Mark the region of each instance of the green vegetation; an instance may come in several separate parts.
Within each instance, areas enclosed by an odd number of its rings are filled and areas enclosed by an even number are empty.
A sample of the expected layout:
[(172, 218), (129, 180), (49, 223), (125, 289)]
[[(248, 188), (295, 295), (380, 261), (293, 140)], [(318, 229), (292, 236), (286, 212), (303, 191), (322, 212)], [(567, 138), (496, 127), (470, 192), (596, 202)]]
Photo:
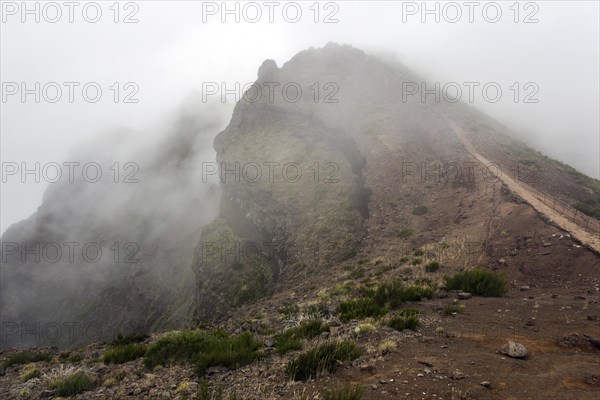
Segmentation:
[(362, 386), (357, 386), (353, 387), (349, 386), (345, 386), (340, 389), (333, 389), (325, 388), (322, 393), (323, 399), (326, 400), (358, 400), (362, 399), (363, 394), (364, 390), (363, 390)]
[(416, 249), (413, 253), (413, 254), (415, 257), (419, 257), (423, 256), (424, 253), (422, 249)]
[(450, 303), (445, 307), (444, 311), (446, 315), (449, 315), (461, 313), (464, 311), (464, 307), (458, 304), (452, 303)]
[(122, 364), (136, 359), (143, 356), (147, 350), (147, 346), (142, 344), (136, 343), (127, 343), (129, 344), (112, 345), (109, 347), (101, 359), (107, 364), (111, 363), (118, 364)]
[(359, 266), (350, 273), (350, 278), (355, 279), (359, 279), (364, 277), (365, 275), (365, 270), (364, 268)]
[(52, 381), (49, 385), (50, 389), (55, 389), (58, 396), (67, 397), (75, 395), (84, 392), (93, 388), (94, 384), (92, 380), (86, 373), (82, 372), (77, 372), (66, 377), (62, 378)]
[(408, 317), (394, 317), (388, 322), (388, 326), (397, 330), (402, 331), (406, 329), (415, 330), (419, 327), (419, 320), (417, 316), (410, 316)]
[(110, 344), (113, 345), (125, 345), (133, 343), (139, 343), (144, 341), (149, 338), (149, 335), (145, 334), (136, 334), (134, 333), (124, 336), (120, 333), (119, 332), (116, 339)]
[(32, 363), (24, 366), (22, 372), (20, 376), (21, 381), (25, 382), (29, 380), (35, 378), (39, 378), (41, 375), (41, 371), (35, 366), (36, 365)]
[(275, 349), (279, 354), (283, 354), (291, 350), (298, 350), (302, 349), (302, 339), (307, 339), (309, 340), (319, 335), (323, 332), (329, 331), (330, 327), (318, 319), (305, 321), (300, 324), (300, 325), (275, 336), (274, 341)]
[[(222, 386), (219, 384), (215, 389), (211, 391), (206, 380), (202, 380), (200, 383), (199, 398), (201, 400), (222, 400), (224, 399)], [(237, 400), (237, 395), (235, 391), (229, 395), (228, 400)]]
[(396, 316), (395, 316), (388, 321), (387, 325), (399, 331), (402, 331), (406, 329), (415, 330), (417, 329), (420, 323), (418, 318), (418, 314), (420, 314), (421, 310), (413, 308), (407, 308), (399, 311)]
[(431, 262), (425, 266), (425, 271), (431, 273), (436, 272), (440, 267), (440, 266), (439, 262), (435, 261), (433, 261)]
[[(591, 204), (581, 203), (576, 203), (572, 205), (576, 210), (596, 219), (600, 219), (600, 207)], [(588, 203), (592, 203), (591, 201)]]
[(405, 286), (399, 279), (394, 281), (383, 283), (375, 287), (366, 287), (361, 290), (361, 297), (351, 299), (343, 302), (338, 306), (337, 311), (342, 321), (347, 322), (353, 319), (363, 319), (368, 317), (379, 318), (387, 314), (389, 310), (398, 308), (403, 302), (414, 301), (419, 301), (425, 298), (431, 298), (434, 291), (430, 286), (422, 285)]
[(423, 205), (417, 205), (412, 211), (413, 214), (416, 215), (422, 215), (428, 212), (428, 207)]
[(396, 236), (401, 239), (406, 239), (410, 237), (414, 232), (415, 231), (411, 228), (404, 228), (397, 232)]
[(74, 363), (82, 361), (84, 357), (83, 356), (82, 354), (76, 353), (72, 354), (71, 352), (64, 352), (59, 354), (59, 360), (63, 363), (67, 362), (70, 363)]
[(502, 296), (507, 291), (506, 284), (506, 279), (503, 275), (490, 270), (479, 268), (471, 270), (457, 273), (451, 277), (445, 277), (445, 286), (451, 290), (458, 290), (468, 292), (477, 295), (488, 297)]
[(369, 317), (378, 318), (384, 316), (388, 311), (387, 307), (379, 304), (372, 298), (362, 297), (348, 300), (343, 302), (338, 306), (337, 311), (340, 316), (340, 318), (343, 322), (347, 322), (353, 319), (363, 319)]
[(31, 363), (43, 361), (48, 362), (52, 360), (52, 355), (48, 352), (42, 352), (38, 353), (30, 351), (22, 351), (11, 354), (8, 358), (2, 365), (3, 368), (6, 369), (14, 365)]
[(360, 356), (360, 352), (357, 348), (356, 343), (352, 341), (341, 340), (323, 343), (307, 351), (289, 362), (286, 367), (286, 374), (292, 379), (298, 381), (300, 380), (305, 381), (316, 377), (325, 372), (332, 373), (337, 369), (338, 362), (354, 360)]
[(150, 345), (145, 355), (144, 363), (147, 368), (152, 368), (158, 365), (168, 365), (172, 363), (190, 362), (195, 364), (197, 375), (203, 375), (206, 370), (212, 366), (221, 366), (229, 368), (237, 368), (246, 365), (263, 356), (263, 354), (259, 349), (263, 344), (254, 339), (253, 335), (247, 332), (237, 335), (230, 335), (221, 331), (193, 331), (189, 330), (169, 333)]
[(271, 265), (264, 259), (258, 256), (248, 257), (246, 271), (242, 273), (233, 288), (232, 294), (233, 304), (238, 305), (245, 304), (256, 300), (266, 295), (272, 288), (274, 284), (274, 277)]

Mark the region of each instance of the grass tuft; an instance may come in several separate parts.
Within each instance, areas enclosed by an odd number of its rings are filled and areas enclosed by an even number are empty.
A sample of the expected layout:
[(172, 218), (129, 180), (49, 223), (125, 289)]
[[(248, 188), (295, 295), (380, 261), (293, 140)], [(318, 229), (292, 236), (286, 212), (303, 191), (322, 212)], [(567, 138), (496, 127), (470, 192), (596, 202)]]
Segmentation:
[(56, 395), (63, 397), (67, 397), (75, 395), (89, 390), (93, 388), (94, 384), (92, 380), (86, 373), (82, 372), (77, 372), (66, 377), (52, 381), (49, 386), (52, 389), (56, 389)]
[(306, 339), (310, 340), (324, 332), (328, 332), (330, 328), (329, 325), (323, 323), (320, 319), (315, 319), (302, 322), (298, 327), (291, 328), (284, 332), (275, 336), (274, 341), (275, 350), (280, 354), (284, 354), (291, 350), (302, 350), (302, 339)]
[(221, 331), (187, 331), (173, 332), (164, 336), (149, 346), (145, 354), (144, 363), (147, 368), (152, 368), (158, 365), (187, 362), (195, 364), (197, 375), (203, 375), (211, 366), (221, 366), (234, 369), (248, 364), (257, 359), (262, 358), (263, 354), (259, 349), (263, 344), (255, 339), (249, 331), (238, 335), (230, 335)]
[(364, 390), (363, 390), (362, 386), (358, 386), (352, 387), (347, 385), (340, 389), (333, 389), (325, 388), (322, 393), (324, 400), (358, 400), (362, 399), (363, 394)]
[(481, 268), (477, 268), (472, 270), (457, 273), (451, 277), (445, 277), (445, 286), (451, 290), (458, 290), (486, 297), (496, 297), (501, 296), (507, 291), (506, 284), (506, 278), (502, 274), (489, 270)]
[(3, 364), (2, 362), (2, 368), (6, 369), (14, 365), (25, 364), (43, 361), (48, 362), (52, 360), (52, 354), (48, 352), (40, 352), (38, 353), (30, 351), (21, 351), (11, 354)]
[(354, 341), (341, 340), (337, 341), (332, 341), (323, 343), (303, 353), (289, 362), (286, 367), (286, 374), (292, 379), (296, 381), (306, 381), (312, 378), (315, 378), (325, 372), (332, 373), (336, 370), (339, 362), (353, 360), (359, 357), (360, 353)]

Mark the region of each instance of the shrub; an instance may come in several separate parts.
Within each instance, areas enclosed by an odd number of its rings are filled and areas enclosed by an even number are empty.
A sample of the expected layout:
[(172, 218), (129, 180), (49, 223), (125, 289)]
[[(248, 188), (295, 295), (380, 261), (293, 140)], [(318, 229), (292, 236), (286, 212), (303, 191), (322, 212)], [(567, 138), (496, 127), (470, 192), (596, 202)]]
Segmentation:
[(440, 266), (439, 262), (435, 261), (432, 261), (432, 262), (426, 265), (425, 268), (426, 272), (432, 273), (437, 271), (440, 267)]
[(355, 333), (359, 334), (364, 333), (370, 332), (375, 330), (376, 328), (373, 324), (369, 323), (361, 323), (354, 329)]
[(413, 253), (414, 256), (417, 257), (423, 256), (424, 253), (422, 249), (416, 249)]
[(300, 380), (305, 381), (316, 377), (325, 372), (333, 373), (337, 368), (338, 362), (354, 360), (361, 355), (354, 341), (340, 340), (339, 341), (325, 342), (307, 351), (289, 362), (286, 367), (286, 374), (292, 379), (298, 381)]
[(411, 228), (404, 228), (397, 232), (396, 236), (401, 239), (406, 239), (410, 237), (414, 232), (415, 231)]
[(23, 367), (23, 370), (19, 377), (21, 381), (25, 382), (31, 379), (40, 377), (41, 376), (41, 372), (36, 368), (35, 364), (31, 363), (33, 364), (28, 364)]
[(223, 400), (222, 387), (223, 386), (219, 385), (212, 391), (210, 390), (208, 384), (206, 380), (202, 380), (200, 383), (199, 398), (201, 400)]
[(461, 313), (464, 311), (464, 307), (458, 304), (450, 303), (445, 307), (444, 311), (446, 315), (456, 314)]
[(378, 350), (384, 355), (396, 350), (397, 349), (397, 345), (395, 341), (393, 340), (387, 340), (383, 342), (378, 346)]
[(120, 333), (119, 332), (116, 339), (110, 344), (113, 345), (125, 345), (133, 343), (139, 343), (149, 338), (149, 335), (145, 334), (136, 334), (134, 333), (124, 336)]
[(399, 331), (402, 331), (406, 329), (415, 330), (419, 327), (419, 318), (415, 315), (411, 315), (409, 316), (398, 316), (393, 318), (388, 321), (388, 326), (389, 326)]
[(445, 285), (448, 289), (455, 290), (459, 290), (486, 297), (501, 296), (507, 291), (506, 286), (506, 278), (501, 274), (481, 268), (477, 268), (469, 271), (459, 272), (451, 277), (445, 277)]
[(65, 362), (73, 363), (78, 362), (83, 360), (83, 355), (79, 353), (72, 354), (71, 352), (64, 352), (59, 354), (59, 360), (64, 363)]
[(345, 301), (339, 304), (337, 311), (342, 321), (347, 322), (353, 319), (363, 319), (369, 317), (379, 318), (387, 314), (388, 310), (384, 305), (380, 304), (372, 298), (366, 297), (359, 297), (361, 298), (356, 298)]
[(349, 386), (346, 386), (340, 389), (333, 389), (325, 388), (322, 393), (324, 400), (360, 400), (363, 395), (363, 390), (362, 386), (356, 386), (353, 388)]
[(56, 390), (56, 395), (64, 397), (72, 396), (83, 392), (91, 389), (94, 385), (92, 380), (86, 373), (82, 372), (78, 372), (68, 376), (64, 378), (55, 380), (50, 383), (49, 387)]
[(147, 346), (142, 344), (134, 343), (127, 344), (117, 345), (110, 346), (101, 359), (106, 363), (122, 364), (136, 359), (143, 356), (147, 350)]
[(52, 355), (48, 352), (39, 352), (39, 353), (28, 351), (22, 351), (11, 354), (8, 358), (2, 365), (3, 368), (6, 369), (14, 365), (31, 363), (43, 361), (47, 362), (52, 360)]
[(428, 212), (428, 207), (423, 205), (419, 205), (415, 207), (412, 212), (415, 215), (422, 215)]
[(300, 325), (275, 336), (274, 341), (275, 349), (279, 354), (283, 354), (291, 350), (300, 350), (302, 347), (301, 339), (305, 339), (309, 340), (319, 335), (323, 332), (329, 331), (329, 325), (323, 324), (321, 320), (315, 319), (316, 320), (303, 321)]
[(412, 301), (419, 301), (425, 298), (431, 298), (434, 292), (431, 287), (418, 285), (404, 286), (402, 282), (398, 280), (383, 283), (376, 287), (362, 288), (362, 297), (351, 299), (340, 304), (337, 309), (343, 323), (353, 319), (363, 319), (368, 317), (379, 318), (385, 315), (389, 310), (398, 308), (403, 302)]
[(237, 368), (246, 365), (263, 356), (259, 349), (263, 344), (255, 339), (249, 331), (238, 335), (229, 335), (221, 331), (182, 331), (180, 332), (173, 332), (164, 336), (149, 346), (146, 352), (144, 362), (146, 367), (151, 368), (158, 365), (165, 365), (178, 362), (190, 362), (195, 364), (197, 375), (203, 375), (206, 370), (212, 366), (221, 366), (229, 368)]

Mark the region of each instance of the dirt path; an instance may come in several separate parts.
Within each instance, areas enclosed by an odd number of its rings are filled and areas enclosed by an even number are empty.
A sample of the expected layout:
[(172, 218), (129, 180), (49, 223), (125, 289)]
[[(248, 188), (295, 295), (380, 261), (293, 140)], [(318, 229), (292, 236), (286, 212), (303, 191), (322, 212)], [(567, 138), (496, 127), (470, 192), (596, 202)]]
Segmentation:
[[(597, 234), (587, 231), (558, 212), (549, 207), (536, 197), (532, 189), (516, 181), (506, 174), (501, 174), (498, 177), (510, 190), (519, 196), (539, 212), (544, 214), (559, 226), (581, 242), (584, 245), (600, 254), (600, 238)], [(494, 164), (476, 151), (476, 150), (466, 137), (462, 129), (452, 121), (448, 120), (447, 121), (468, 152), (485, 166)]]

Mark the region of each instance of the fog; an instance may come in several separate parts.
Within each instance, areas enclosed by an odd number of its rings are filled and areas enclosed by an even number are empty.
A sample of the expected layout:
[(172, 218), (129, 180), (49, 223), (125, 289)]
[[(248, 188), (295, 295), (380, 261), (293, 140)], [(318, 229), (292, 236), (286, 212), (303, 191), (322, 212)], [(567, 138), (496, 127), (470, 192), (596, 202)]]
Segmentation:
[[(73, 23), (68, 22), (68, 10), (63, 7), (61, 20), (51, 24), (42, 15), (39, 22), (6, 4), (20, 8), (21, 3), (3, 2), (1, 32), (1, 155), (3, 166), (7, 163), (32, 165), (68, 162), (74, 148), (92, 140), (107, 141), (117, 128), (139, 132), (135, 140), (125, 141), (112, 137), (114, 152), (96, 155), (98, 159), (125, 162), (119, 155), (136, 154), (145, 142), (155, 142), (161, 134), (155, 127), (182, 104), (191, 92), (201, 92), (206, 82), (225, 83), (228, 89), (254, 81), (259, 67), (265, 59), (274, 59), (280, 66), (298, 52), (310, 47), (321, 47), (331, 41), (348, 44), (371, 53), (395, 58), (432, 82), (449, 83), (477, 82), (481, 86), (493, 81), (503, 89), (502, 97), (496, 102), (487, 101), (477, 89), (472, 104), (509, 127), (531, 146), (596, 178), (600, 177), (599, 108), (599, 3), (550, 1), (530, 3), (540, 9), (520, 7), (517, 24), (511, 3), (500, 2), (502, 17), (496, 24), (486, 21), (479, 6), (473, 13), (474, 22), (469, 22), (468, 9), (459, 2), (463, 15), (457, 23), (449, 22), (454, 13), (436, 22), (433, 15), (423, 15), (401, 2), (333, 2), (319, 4), (319, 22), (315, 24), (312, 3), (301, 3), (302, 17), (296, 24), (286, 21), (279, 8), (275, 9), (273, 22), (269, 22), (266, 8), (259, 2), (264, 14), (259, 22), (237, 21), (231, 14), (223, 24), (220, 14), (203, 14), (202, 2), (147, 2), (131, 3), (137, 7), (120, 8), (118, 24), (109, 3), (101, 3), (102, 17), (96, 24), (85, 21), (79, 9), (75, 10)], [(1, 184), (1, 232), (35, 212), (49, 183), (28, 176), (24, 183), (18, 174), (4, 178)], [(36, 103), (33, 96), (7, 95), (12, 83), (33, 88), (36, 82), (75, 82), (79, 84), (71, 103), (64, 85), (62, 99), (52, 104), (44, 99)], [(80, 87), (94, 81), (103, 91), (97, 103), (88, 102), (82, 97)], [(516, 81), (520, 91), (516, 102), (511, 87)], [(535, 103), (524, 103), (525, 96), (534, 92)], [(123, 23), (123, 19), (132, 13), (137, 23)], [(128, 93), (138, 103), (123, 102)], [(115, 102), (115, 81), (119, 90), (119, 100)], [(327, 16), (338, 20), (332, 23), (322, 22)], [(236, 100), (233, 94), (224, 99), (231, 104)], [(231, 105), (216, 104), (231, 113)], [(528, 16), (539, 22), (523, 23)], [(465, 91), (461, 100), (468, 101)]]

